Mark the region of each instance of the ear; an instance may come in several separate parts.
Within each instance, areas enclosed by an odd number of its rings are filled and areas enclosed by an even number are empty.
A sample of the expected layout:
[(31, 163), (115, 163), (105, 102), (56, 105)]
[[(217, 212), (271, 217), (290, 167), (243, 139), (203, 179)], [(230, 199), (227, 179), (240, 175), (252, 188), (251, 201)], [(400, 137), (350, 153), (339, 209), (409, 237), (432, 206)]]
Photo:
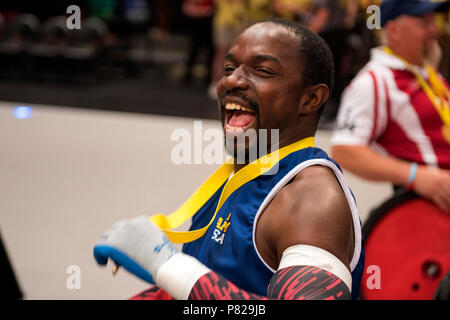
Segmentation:
[(305, 89), (303, 94), (300, 99), (299, 108), (299, 115), (306, 115), (317, 111), (327, 100), (329, 96), (329, 89), (327, 85), (323, 84), (318, 84), (309, 87)]
[(401, 17), (398, 18), (394, 20), (391, 20), (387, 22), (384, 28), (388, 39), (388, 42), (397, 41), (398, 41), (400, 35), (399, 34), (399, 29), (398, 25), (400, 20), (401, 22)]

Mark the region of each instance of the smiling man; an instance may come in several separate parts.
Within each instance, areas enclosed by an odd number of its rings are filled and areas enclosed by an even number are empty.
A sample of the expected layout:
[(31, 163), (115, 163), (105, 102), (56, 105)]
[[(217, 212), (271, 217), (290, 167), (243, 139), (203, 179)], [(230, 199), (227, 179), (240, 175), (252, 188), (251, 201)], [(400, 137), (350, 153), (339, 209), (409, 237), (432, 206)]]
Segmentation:
[[(285, 21), (274, 20), (278, 23), (259, 23), (248, 29), (237, 39), (226, 56), (224, 66), (224, 75), (217, 85), (217, 90), (226, 136), (238, 136), (244, 133), (249, 129), (274, 129), (279, 130), (279, 147), (284, 146), (296, 141), (302, 137), (314, 136), (317, 122), (321, 112), (321, 106), (325, 103), (332, 87), (334, 70), (331, 56), (326, 54), (328, 49), (318, 36)], [(304, 37), (305, 41), (301, 44), (300, 37)], [(229, 144), (236, 148), (240, 144)], [(268, 150), (272, 146), (268, 143)], [(246, 143), (247, 148), (251, 147)]]
[[(332, 89), (334, 68), (331, 52), (322, 39), (307, 29), (293, 23), (282, 20), (267, 20), (249, 27), (235, 41), (226, 57), (223, 76), (216, 87), (226, 137), (238, 138), (253, 130), (277, 130), (279, 139), (269, 139), (263, 145), (260, 134), (255, 141), (229, 147), (228, 151), (247, 151), (262, 144), (267, 150), (259, 150), (260, 160), (270, 160), (276, 155), (276, 167), (272, 161), (251, 161), (225, 163), (178, 211), (191, 211), (193, 216), (190, 232), (177, 233), (167, 229), (170, 221), (160, 217), (141, 217), (115, 224), (94, 247), (94, 256), (99, 264), (105, 265), (109, 259), (146, 281), (156, 285), (136, 296), (137, 299), (348, 299), (357, 297), (364, 264), (360, 223), (354, 199), (337, 164), (321, 150), (314, 147), (314, 136), (321, 111)], [(173, 246), (172, 241), (185, 243), (181, 253)]]

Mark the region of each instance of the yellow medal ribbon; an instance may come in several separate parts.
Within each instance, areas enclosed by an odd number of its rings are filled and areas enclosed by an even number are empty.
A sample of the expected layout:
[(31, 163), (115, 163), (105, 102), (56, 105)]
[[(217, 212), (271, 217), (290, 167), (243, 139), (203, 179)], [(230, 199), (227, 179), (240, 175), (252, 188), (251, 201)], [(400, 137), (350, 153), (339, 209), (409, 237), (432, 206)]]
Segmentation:
[(428, 74), (431, 86), (427, 83), (425, 79), (416, 71), (412, 67), (406, 60), (401, 57), (397, 55), (388, 47), (383, 47), (385, 52), (396, 57), (405, 63), (406, 66), (409, 71), (414, 74), (420, 85), (432, 103), (439, 115), (443, 123), (442, 134), (445, 140), (450, 144), (450, 108), (449, 103), (450, 97), (450, 93), (446, 86), (431, 66), (425, 63), (425, 68)]
[[(233, 192), (248, 182), (267, 172), (282, 159), (295, 151), (314, 146), (314, 137), (308, 137), (277, 150), (258, 159), (247, 165), (230, 177), (234, 169), (233, 157), (229, 159), (222, 165), (202, 184), (184, 204), (175, 211), (169, 215), (159, 214), (151, 216), (149, 219), (163, 230), (169, 239), (175, 243), (184, 243), (191, 242), (203, 236), (206, 232), (214, 220), (217, 213), (228, 198)], [(195, 215), (226, 181), (214, 213), (210, 221), (205, 227), (195, 230), (187, 231), (183, 232), (171, 230), (180, 226), (189, 219)]]

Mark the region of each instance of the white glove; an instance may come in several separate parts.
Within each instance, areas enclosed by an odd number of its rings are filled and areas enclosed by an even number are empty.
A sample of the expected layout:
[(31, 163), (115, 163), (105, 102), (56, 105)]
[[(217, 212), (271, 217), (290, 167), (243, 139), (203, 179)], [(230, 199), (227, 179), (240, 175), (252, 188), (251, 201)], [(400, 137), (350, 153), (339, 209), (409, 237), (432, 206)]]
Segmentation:
[(131, 273), (148, 282), (154, 284), (158, 270), (166, 261), (178, 251), (161, 230), (149, 220), (148, 216), (141, 216), (131, 220), (121, 221), (113, 225), (100, 239), (96, 244), (94, 248), (94, 256), (98, 264), (102, 265), (106, 265), (109, 257), (119, 266), (122, 266)]

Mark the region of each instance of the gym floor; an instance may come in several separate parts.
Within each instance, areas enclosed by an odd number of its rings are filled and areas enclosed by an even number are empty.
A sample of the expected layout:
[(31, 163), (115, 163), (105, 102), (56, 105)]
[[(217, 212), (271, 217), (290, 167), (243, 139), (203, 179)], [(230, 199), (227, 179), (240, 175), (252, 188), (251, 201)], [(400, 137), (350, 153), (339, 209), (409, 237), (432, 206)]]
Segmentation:
[[(169, 213), (176, 209), (219, 165), (176, 165), (171, 160), (171, 151), (178, 142), (171, 140), (171, 134), (178, 128), (186, 129), (193, 134), (194, 120), (202, 120), (203, 132), (211, 127), (220, 130), (220, 121), (211, 119), (72, 108), (65, 106), (44, 105), (19, 102), (0, 102), (0, 231), (9, 257), (25, 299), (126, 299), (146, 288), (147, 284), (121, 270), (114, 278), (111, 273), (112, 265), (100, 269), (95, 263), (92, 252), (95, 241), (116, 221), (144, 214)], [(364, 223), (370, 210), (389, 197), (391, 193), (390, 185), (366, 182), (346, 172), (347, 179), (356, 197), (361, 218)], [(316, 137), (316, 145), (329, 152), (331, 131), (319, 130)], [(67, 283), (71, 277), (69, 266), (78, 266), (80, 271), (80, 289), (69, 289)], [(32, 108), (32, 116), (26, 120), (13, 117), (14, 108), (24, 104)]]

